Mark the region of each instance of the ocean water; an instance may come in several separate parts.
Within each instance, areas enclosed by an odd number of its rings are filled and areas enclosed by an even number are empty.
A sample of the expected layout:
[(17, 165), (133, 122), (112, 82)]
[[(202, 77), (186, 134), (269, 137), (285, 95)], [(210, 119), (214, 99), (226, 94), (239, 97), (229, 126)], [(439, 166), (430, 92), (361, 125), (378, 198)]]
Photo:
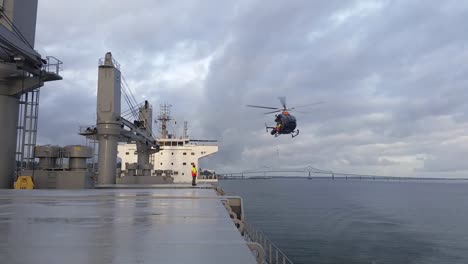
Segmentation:
[(229, 194), (243, 196), (247, 221), (259, 228), (295, 263), (348, 264), (366, 263), (373, 264), (413, 264), (468, 263), (468, 181), (349, 180), (313, 179), (254, 179), (249, 180), (222, 180), (219, 185)]

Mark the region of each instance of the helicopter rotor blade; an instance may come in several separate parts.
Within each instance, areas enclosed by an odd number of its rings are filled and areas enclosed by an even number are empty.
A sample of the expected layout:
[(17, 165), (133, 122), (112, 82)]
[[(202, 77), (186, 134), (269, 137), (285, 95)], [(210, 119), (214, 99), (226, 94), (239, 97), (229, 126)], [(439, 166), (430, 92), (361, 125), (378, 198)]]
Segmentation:
[(304, 107), (316, 105), (325, 103), (324, 101), (320, 101), (318, 102), (312, 103), (298, 106), (290, 108), (289, 110), (293, 110), (298, 108), (302, 108)]
[(280, 101), (284, 109), (286, 109), (286, 97), (282, 96), (277, 98), (280, 100)]
[(279, 108), (275, 107), (260, 106), (256, 105), (245, 105), (248, 107), (258, 108), (267, 109), (272, 109), (276, 110)]
[(263, 114), (269, 114), (273, 113), (282, 112), (283, 110), (282, 109), (278, 109), (278, 110), (267, 112)]

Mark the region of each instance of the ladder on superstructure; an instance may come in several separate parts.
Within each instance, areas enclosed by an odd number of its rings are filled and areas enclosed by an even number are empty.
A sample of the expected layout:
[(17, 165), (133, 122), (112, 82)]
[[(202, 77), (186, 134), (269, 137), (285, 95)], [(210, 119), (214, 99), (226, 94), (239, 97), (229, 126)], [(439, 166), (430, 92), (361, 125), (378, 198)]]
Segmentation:
[(36, 145), (38, 118), (39, 98), (40, 90), (39, 88), (24, 94), (21, 96), (18, 122), (17, 129), (17, 148), (16, 152), (17, 170), (17, 177), (25, 170), (30, 169), (34, 169), (35, 160), (34, 155), (34, 149)]
[(98, 153), (98, 147), (97, 149), (98, 144), (98, 140), (95, 138), (86, 138), (86, 146), (90, 147), (92, 150), (93, 154), (91, 159), (92, 163), (91, 168), (92, 173), (97, 173), (97, 169)]

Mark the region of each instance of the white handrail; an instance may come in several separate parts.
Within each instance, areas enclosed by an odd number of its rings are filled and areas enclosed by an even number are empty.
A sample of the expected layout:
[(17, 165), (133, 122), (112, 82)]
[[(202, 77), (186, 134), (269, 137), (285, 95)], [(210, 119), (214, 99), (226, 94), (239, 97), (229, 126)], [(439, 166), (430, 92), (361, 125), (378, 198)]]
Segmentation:
[(255, 242), (259, 244), (263, 247), (264, 251), (265, 260), (267, 264), (294, 264), (291, 259), (288, 258), (261, 230), (257, 229), (252, 225), (248, 223), (245, 223), (245, 238), (251, 242)]

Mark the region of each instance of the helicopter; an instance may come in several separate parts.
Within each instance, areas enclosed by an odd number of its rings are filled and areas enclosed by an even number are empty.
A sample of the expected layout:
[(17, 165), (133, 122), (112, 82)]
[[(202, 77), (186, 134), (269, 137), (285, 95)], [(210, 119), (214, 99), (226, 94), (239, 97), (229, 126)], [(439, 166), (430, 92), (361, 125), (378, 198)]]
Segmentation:
[(265, 124), (266, 131), (269, 132), (269, 129), (271, 129), (270, 133), (275, 137), (286, 134), (290, 134), (293, 138), (299, 135), (299, 129), (296, 129), (297, 125), (296, 118), (292, 115), (289, 112), (298, 108), (315, 105), (323, 103), (322, 101), (304, 105), (288, 108), (287, 109), (286, 102), (286, 97), (278, 97), (282, 105), (282, 108), (254, 105), (246, 105), (249, 107), (274, 110), (264, 113), (265, 114), (280, 113), (275, 115), (274, 121), (278, 124), (275, 126), (269, 126)]

